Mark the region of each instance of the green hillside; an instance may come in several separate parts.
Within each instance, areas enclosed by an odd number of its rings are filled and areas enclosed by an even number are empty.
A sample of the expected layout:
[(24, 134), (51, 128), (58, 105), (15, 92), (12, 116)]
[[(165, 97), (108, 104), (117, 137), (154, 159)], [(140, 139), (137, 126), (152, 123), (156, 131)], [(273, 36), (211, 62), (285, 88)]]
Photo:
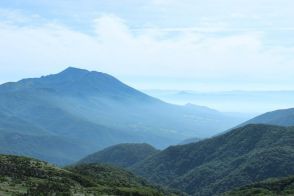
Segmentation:
[(132, 169), (137, 174), (145, 177), (152, 182), (171, 187), (187, 192), (190, 195), (210, 195), (225, 192), (229, 190), (273, 177), (280, 177), (294, 175), (294, 127), (289, 128), (276, 126), (264, 125), (248, 125), (237, 129), (222, 135), (190, 144), (170, 147), (148, 158), (144, 161), (135, 165)]
[(277, 179), (271, 179), (261, 182), (246, 186), (236, 190), (227, 193), (223, 195), (225, 196), (241, 196), (239, 195), (246, 196), (279, 196), (277, 195), (284, 196), (293, 196), (294, 194), (294, 177), (292, 176), (293, 177), (288, 177)]
[(47, 195), (123, 195), (144, 195), (149, 196), (172, 195), (171, 193), (164, 191), (149, 184), (144, 180), (135, 176), (129, 172), (114, 167), (99, 165), (80, 165), (76, 167), (71, 167), (63, 169), (54, 166), (44, 162), (29, 158), (7, 155), (0, 155), (0, 195), (34, 195), (38, 196)]
[(155, 149), (155, 148), (148, 144), (143, 143), (141, 144), (120, 144), (109, 147), (90, 155), (86, 157), (78, 162), (79, 164), (84, 163), (100, 163), (109, 164), (121, 167), (130, 167), (135, 164), (160, 151)]

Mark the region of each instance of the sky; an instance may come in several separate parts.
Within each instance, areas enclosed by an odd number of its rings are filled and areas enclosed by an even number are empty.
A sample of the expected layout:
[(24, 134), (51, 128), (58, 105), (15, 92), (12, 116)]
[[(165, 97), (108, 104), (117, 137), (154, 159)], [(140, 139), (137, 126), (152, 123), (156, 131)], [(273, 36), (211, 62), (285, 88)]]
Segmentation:
[(0, 83), (59, 72), (69, 66), (104, 72), (115, 76), (131, 86), (140, 89), (169, 89), (211, 91), (234, 90), (294, 90), (294, 0), (288, 0), (151, 0), (13, 0), (0, 0)]

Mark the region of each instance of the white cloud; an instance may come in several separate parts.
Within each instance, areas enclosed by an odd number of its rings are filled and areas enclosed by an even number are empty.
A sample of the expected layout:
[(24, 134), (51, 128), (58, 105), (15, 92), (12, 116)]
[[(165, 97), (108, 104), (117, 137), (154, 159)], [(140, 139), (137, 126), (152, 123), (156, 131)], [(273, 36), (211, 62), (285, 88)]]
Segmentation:
[[(93, 27), (96, 31), (93, 35), (77, 31), (59, 23), (44, 23), (32, 26), (27, 25), (21, 26), (12, 23), (0, 22), (0, 70), (1, 76), (5, 80), (13, 80), (17, 77), (28, 77), (51, 73), (59, 71), (65, 67), (71, 65), (94, 70), (98, 70), (119, 76), (131, 76), (189, 78), (201, 81), (212, 81), (216, 84), (220, 81), (227, 81), (227, 86), (232, 81), (236, 82), (253, 81), (265, 83), (272, 82), (273, 78), (277, 81), (283, 81), (287, 78), (293, 78), (294, 69), (293, 65), (294, 59), (294, 48), (279, 46), (267, 46), (264, 42), (264, 34), (258, 31), (246, 32), (236, 32), (223, 35), (211, 34), (206, 31), (197, 31), (198, 27), (170, 29), (152, 28), (142, 28), (138, 31), (128, 26), (127, 22), (114, 15), (103, 15), (93, 21)], [(148, 88), (157, 88), (150, 86), (144, 84)], [(15, 73), (22, 73), (22, 75), (15, 75)], [(290, 84), (294, 83), (292, 79)]]

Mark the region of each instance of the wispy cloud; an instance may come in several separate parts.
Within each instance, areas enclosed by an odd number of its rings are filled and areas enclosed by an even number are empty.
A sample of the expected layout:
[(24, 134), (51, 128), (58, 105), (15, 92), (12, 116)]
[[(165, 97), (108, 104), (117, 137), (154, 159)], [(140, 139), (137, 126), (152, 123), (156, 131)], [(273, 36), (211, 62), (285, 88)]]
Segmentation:
[[(265, 23), (244, 24), (234, 25), (236, 18), (246, 18), (247, 12), (240, 10), (229, 20), (218, 20), (215, 16), (207, 18), (206, 14), (202, 14), (195, 23), (184, 24), (177, 22), (168, 26), (153, 22), (149, 23), (141, 18), (142, 25), (138, 26), (138, 23), (131, 20), (132, 16), (121, 17), (121, 12), (115, 13), (102, 12), (93, 18), (84, 21), (89, 25), (90, 33), (67, 23), (60, 19), (53, 19), (31, 13), (3, 8), (0, 12), (0, 67), (2, 80), (11, 80), (35, 76), (58, 71), (69, 65), (77, 66), (89, 69), (103, 71), (124, 78), (128, 81), (138, 84), (132, 79), (136, 76), (147, 78), (159, 77), (164, 78), (172, 78), (183, 81), (187, 80), (186, 84), (181, 84), (183, 88), (199, 87), (200, 82), (205, 89), (205, 82), (211, 86), (220, 84), (226, 89), (236, 88), (237, 83), (241, 89), (248, 84), (261, 84), (266, 88), (271, 88), (273, 82), (280, 84), (280, 88), (290, 88), (294, 82), (293, 76), (294, 70), (294, 45), (285, 45), (279, 40), (272, 44), (268, 43), (274, 39), (267, 36), (269, 32), (283, 31), (292, 32), (293, 28), (288, 23), (277, 25), (260, 26)], [(183, 4), (178, 5), (177, 1), (162, 1), (153, 2), (155, 6), (166, 8), (156, 13), (164, 12), (169, 14), (158, 16), (159, 20), (164, 23), (164, 17), (170, 16), (174, 7), (185, 8), (189, 5), (186, 0)], [(138, 88), (154, 88), (154, 82), (143, 82)], [(223, 17), (231, 14), (229, 12), (234, 6), (228, 8), (228, 13), (216, 12)], [(174, 88), (177, 82), (162, 86), (168, 88)], [(144, 9), (151, 9), (149, 3)], [(188, 16), (192, 8), (187, 8)], [(15, 73), (22, 73), (21, 77)], [(201, 4), (197, 2), (194, 6)]]

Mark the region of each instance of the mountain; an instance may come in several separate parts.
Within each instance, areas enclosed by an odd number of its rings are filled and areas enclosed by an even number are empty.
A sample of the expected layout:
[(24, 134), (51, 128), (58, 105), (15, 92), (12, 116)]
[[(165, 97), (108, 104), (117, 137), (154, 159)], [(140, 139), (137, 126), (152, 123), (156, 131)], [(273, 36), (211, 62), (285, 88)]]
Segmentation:
[(240, 123), (240, 119), (233, 118), (222, 113), (201, 107), (181, 106), (169, 104), (147, 95), (126, 85), (108, 74), (70, 67), (60, 73), (37, 78), (25, 79), (18, 82), (11, 82), (0, 85), (0, 140), (6, 141), (0, 144), (1, 153), (10, 154), (25, 155), (52, 162), (56, 164), (63, 165), (76, 161), (89, 154), (109, 146), (120, 143), (149, 143), (157, 148), (163, 148), (189, 137), (208, 137), (225, 130)]
[(294, 108), (289, 108), (291, 109), (286, 109), (278, 110), (266, 113), (256, 117), (242, 124), (268, 124), (282, 126), (294, 126)]
[(294, 177), (292, 176), (288, 177), (276, 179), (271, 179), (261, 182), (246, 186), (236, 190), (226, 193), (225, 196), (241, 196), (239, 195), (246, 196), (252, 196), (256, 195), (262, 196), (260, 195), (269, 196), (275, 196), (279, 195), (288, 196), (294, 195)]
[(180, 142), (179, 145), (183, 145), (193, 143), (199, 142), (201, 139), (199, 138), (189, 138), (187, 139), (186, 139)]
[(146, 159), (146, 158), (159, 152), (159, 150), (155, 149), (155, 148), (148, 144), (143, 143), (141, 144), (120, 144), (109, 147), (97, 152), (90, 155), (86, 157), (78, 162), (79, 164), (92, 163), (98, 163), (109, 164), (125, 168), (130, 167), (142, 160)]
[(93, 164), (89, 165), (81, 165), (64, 169), (56, 167), (45, 162), (30, 158), (7, 155), (0, 155), (0, 195), (80, 195), (127, 195), (150, 196), (171, 195), (173, 194), (151, 184), (127, 171), (113, 167)]
[(181, 190), (190, 195), (211, 195), (223, 193), (229, 190), (269, 178), (288, 176), (294, 174), (294, 127), (284, 127), (268, 125), (246, 125), (246, 126), (238, 128), (221, 135), (195, 143), (184, 145), (172, 146), (160, 152), (133, 166), (132, 171), (152, 182)]
[(294, 91), (285, 91), (281, 90), (273, 91), (244, 91), (240, 90), (226, 91), (198, 91), (188, 90), (184, 91), (180, 90), (163, 90), (145, 90), (143, 91), (152, 96), (157, 97), (161, 99), (170, 103), (178, 104), (195, 103), (201, 105), (210, 106), (217, 110), (234, 112), (236, 116), (239, 115), (235, 113), (242, 113), (248, 117), (251, 118), (266, 111), (270, 111), (279, 109), (284, 108), (288, 108), (293, 107), (294, 103)]

